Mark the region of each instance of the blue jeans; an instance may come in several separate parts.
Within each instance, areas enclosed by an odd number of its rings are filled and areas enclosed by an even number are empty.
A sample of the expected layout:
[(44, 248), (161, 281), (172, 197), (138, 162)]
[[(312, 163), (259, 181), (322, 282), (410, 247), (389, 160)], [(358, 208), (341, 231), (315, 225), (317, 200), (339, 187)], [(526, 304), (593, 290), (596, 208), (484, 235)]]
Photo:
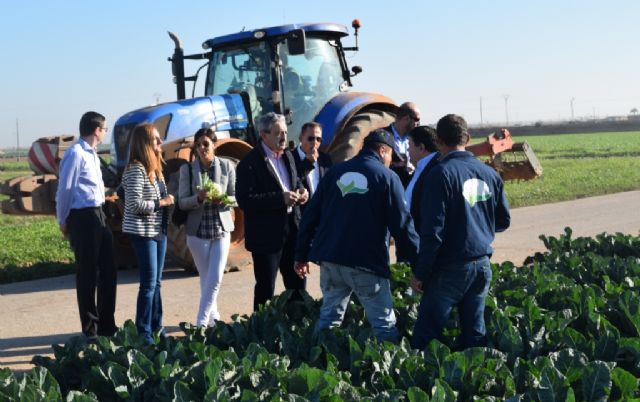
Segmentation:
[(323, 302), (320, 313), (320, 317), (316, 326), (316, 330), (335, 327), (341, 324), (352, 292), (354, 292), (363, 306), (368, 320), (373, 329), (375, 335), (378, 339), (396, 342), (398, 338), (398, 332), (395, 326), (396, 320), (393, 308), (389, 280), (371, 273), (361, 270), (324, 261), (321, 265), (320, 284), (323, 296)]
[(484, 316), (485, 300), (491, 281), (492, 274), (488, 256), (473, 261), (436, 267), (435, 270), (423, 285), (424, 292), (418, 311), (418, 315), (413, 332), (412, 347), (423, 350), (432, 339), (441, 337), (443, 329), (454, 306), (458, 305), (461, 329), (462, 348), (486, 345)]
[(159, 239), (134, 235), (130, 235), (131, 243), (138, 262), (140, 277), (140, 286), (137, 301), (136, 320), (136, 324), (139, 334), (144, 337), (147, 343), (153, 343), (152, 332), (160, 330), (163, 331), (162, 324), (161, 280), (166, 250), (166, 235)]

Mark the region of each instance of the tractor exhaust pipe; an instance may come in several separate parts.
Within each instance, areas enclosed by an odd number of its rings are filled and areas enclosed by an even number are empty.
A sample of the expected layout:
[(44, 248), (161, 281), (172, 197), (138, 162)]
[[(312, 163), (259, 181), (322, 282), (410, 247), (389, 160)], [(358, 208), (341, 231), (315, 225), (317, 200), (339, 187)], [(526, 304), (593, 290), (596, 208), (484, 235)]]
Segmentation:
[(168, 34), (174, 43), (175, 47), (173, 56), (167, 59), (171, 62), (172, 68), (173, 80), (176, 85), (177, 93), (177, 99), (182, 100), (186, 98), (185, 91), (185, 84), (184, 61), (184, 52), (182, 46), (181, 41), (175, 33), (169, 31)]

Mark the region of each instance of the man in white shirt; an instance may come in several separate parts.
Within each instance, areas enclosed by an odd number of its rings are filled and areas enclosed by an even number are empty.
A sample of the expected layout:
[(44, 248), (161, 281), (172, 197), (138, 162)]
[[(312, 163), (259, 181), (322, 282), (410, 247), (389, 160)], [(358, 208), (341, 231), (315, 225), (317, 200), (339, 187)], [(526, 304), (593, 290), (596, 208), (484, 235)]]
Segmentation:
[(419, 125), (420, 117), (420, 111), (415, 103), (411, 102), (405, 102), (399, 106), (394, 123), (393, 123), (385, 129), (393, 134), (395, 144), (393, 157), (391, 165), (391, 169), (398, 174), (405, 189), (415, 166), (415, 161), (411, 160), (410, 156), (408, 152), (409, 146), (409, 140), (407, 135), (411, 130)]
[(89, 342), (93, 342), (98, 335), (111, 336), (117, 331), (114, 317), (116, 298), (117, 273), (113, 259), (112, 234), (106, 222), (106, 217), (101, 208), (105, 201), (105, 192), (101, 169), (101, 163), (96, 150), (97, 145), (103, 141), (108, 130), (105, 117), (96, 112), (87, 112), (82, 116), (79, 129), (81, 138), (66, 151), (60, 163), (59, 177), (56, 198), (56, 215), (61, 232), (68, 237), (75, 256), (76, 266), (76, 286), (78, 305), (83, 333)]
[(302, 126), (299, 138), (299, 143), (294, 152), (294, 156), (298, 175), (308, 192), (310, 197), (313, 195), (321, 179), (332, 165), (331, 159), (329, 155), (318, 150), (322, 142), (322, 129), (320, 124), (315, 122), (307, 122)]

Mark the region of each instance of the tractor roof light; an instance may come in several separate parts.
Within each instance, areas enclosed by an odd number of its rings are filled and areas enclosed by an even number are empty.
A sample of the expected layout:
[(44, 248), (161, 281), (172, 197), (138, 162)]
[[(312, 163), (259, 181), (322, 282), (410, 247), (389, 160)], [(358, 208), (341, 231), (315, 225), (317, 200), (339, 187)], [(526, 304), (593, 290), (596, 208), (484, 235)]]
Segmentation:
[(266, 34), (266, 32), (262, 30), (258, 30), (253, 33), (254, 38), (259, 40), (260, 39), (264, 38)]

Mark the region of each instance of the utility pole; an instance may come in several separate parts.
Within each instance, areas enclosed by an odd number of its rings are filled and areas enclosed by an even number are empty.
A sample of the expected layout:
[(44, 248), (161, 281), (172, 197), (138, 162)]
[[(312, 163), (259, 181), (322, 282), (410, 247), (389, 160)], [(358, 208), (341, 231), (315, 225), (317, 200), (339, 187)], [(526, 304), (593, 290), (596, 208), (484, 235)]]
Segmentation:
[(574, 103), (575, 99), (573, 96), (570, 100), (571, 116), (571, 121), (574, 121)]
[(504, 97), (505, 108), (506, 126), (510, 125), (509, 124), (508, 104), (508, 100), (510, 96), (511, 95), (506, 94), (502, 96)]
[(16, 132), (17, 148), (16, 147), (17, 154), (17, 162), (20, 162), (20, 149), (19, 130), (19, 122), (17, 118), (16, 119)]
[(482, 98), (481, 96), (479, 100), (480, 112), (480, 119), (481, 127), (483, 124), (483, 109)]

